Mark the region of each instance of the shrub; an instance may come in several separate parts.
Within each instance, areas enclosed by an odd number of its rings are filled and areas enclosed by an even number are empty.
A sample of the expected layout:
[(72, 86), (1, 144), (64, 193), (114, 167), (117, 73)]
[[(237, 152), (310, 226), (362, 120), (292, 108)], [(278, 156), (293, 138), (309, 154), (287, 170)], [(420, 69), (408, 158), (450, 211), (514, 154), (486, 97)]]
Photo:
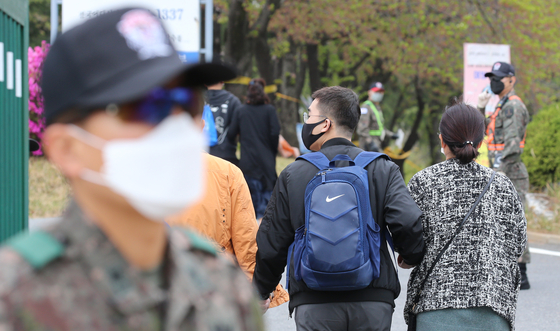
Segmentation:
[(528, 169), (530, 184), (534, 187), (540, 189), (546, 187), (547, 183), (557, 183), (560, 179), (560, 103), (556, 103), (544, 108), (534, 117), (532, 122), (528, 124), (526, 143), (522, 159)]
[[(29, 110), (29, 131), (30, 137), (40, 142), (42, 138), (45, 125), (45, 121), (43, 117), (43, 108), (44, 110), (42, 91), (40, 85), (43, 64), (49, 49), (49, 44), (43, 41), (41, 47), (37, 46), (33, 48), (28, 48), (28, 62), (29, 84), (29, 100), (28, 104)], [(32, 154), (36, 155), (42, 155), (42, 150), (38, 150)]]

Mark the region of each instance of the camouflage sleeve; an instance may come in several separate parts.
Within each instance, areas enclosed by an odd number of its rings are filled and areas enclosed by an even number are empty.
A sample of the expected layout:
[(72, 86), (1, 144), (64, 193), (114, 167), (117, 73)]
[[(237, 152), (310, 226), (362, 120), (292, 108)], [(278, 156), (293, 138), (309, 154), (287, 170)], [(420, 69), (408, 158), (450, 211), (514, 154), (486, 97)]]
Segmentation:
[(361, 138), (365, 138), (369, 137), (369, 132), (370, 118), (372, 114), (372, 110), (370, 109), (369, 105), (365, 104), (363, 104), (360, 109), (361, 109), (361, 114), (357, 129), (357, 135)]
[(0, 250), (0, 327), (0, 331), (10, 331), (14, 330), (12, 320), (14, 316), (11, 312), (13, 308), (13, 304), (11, 302), (11, 293), (24, 276), (32, 271), (31, 266), (23, 261), (23, 259), (18, 254), (11, 250), (5, 248)]
[(504, 118), (503, 126), (504, 138), (504, 148), (502, 156), (500, 168), (502, 168), (505, 164), (519, 161), (519, 156), (522, 152), (520, 146), (520, 142), (522, 141), (525, 129), (523, 118), (523, 110), (524, 106), (519, 100), (511, 100), (505, 105), (503, 110), (502, 110)]
[(514, 194), (511, 194), (511, 199), (508, 204), (511, 209), (511, 216), (510, 223), (513, 228), (513, 236), (512, 240), (506, 241), (506, 245), (510, 245), (516, 257), (520, 257), (523, 253), (525, 249), (527, 242), (527, 223), (524, 211), (523, 205), (518, 194), (515, 194), (516, 191), (515, 187), (511, 180), (506, 176), (502, 176), (506, 183), (508, 187), (508, 191), (514, 193)]
[(247, 280), (246, 276), (238, 269), (234, 271), (235, 275), (232, 278), (231, 289), (235, 298), (238, 300), (240, 315), (243, 326), (243, 330), (250, 331), (260, 331), (265, 330), (264, 323), (262, 315), (262, 311), (256, 297), (256, 292), (249, 282)]

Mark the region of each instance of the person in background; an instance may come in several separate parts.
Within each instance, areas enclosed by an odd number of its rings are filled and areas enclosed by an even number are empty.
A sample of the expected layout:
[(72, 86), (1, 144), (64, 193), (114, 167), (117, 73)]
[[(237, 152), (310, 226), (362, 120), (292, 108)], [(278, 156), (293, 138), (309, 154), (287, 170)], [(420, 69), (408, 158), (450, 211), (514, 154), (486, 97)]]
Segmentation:
[(49, 159), (67, 178), (73, 193), (72, 201), (60, 222), (45, 230), (23, 233), (7, 241), (0, 252), (0, 330), (263, 330), (263, 322), (253, 290), (241, 270), (217, 254), (212, 245), (192, 232), (168, 227), (163, 220), (196, 202), (203, 190), (204, 165), (201, 153), (205, 140), (194, 123), (201, 115), (203, 104), (203, 86), (234, 78), (237, 73), (228, 67), (215, 64), (187, 66), (181, 62), (162, 24), (148, 9), (124, 7), (96, 17), (60, 35), (52, 46), (45, 61), (42, 82), (45, 105), (46, 126), (42, 145)]
[[(408, 185), (411, 194), (423, 213), (422, 219), (426, 252), (423, 262), (412, 271), (408, 284), (408, 295), (404, 312), (407, 323), (411, 323), (411, 314), (415, 314), (417, 331), (494, 330), (513, 330), (520, 280), (520, 272), (516, 261), (522, 253), (526, 244), (526, 221), (522, 204), (512, 182), (505, 176), (478, 164), (475, 160), (484, 137), (484, 118), (477, 109), (463, 103), (456, 103), (446, 108), (440, 123), (440, 141), (446, 160), (423, 170), (414, 175)], [(493, 176), (493, 181), (461, 228), (460, 225)]]
[(239, 166), (243, 173), (249, 187), (256, 216), (259, 220), (263, 217), (265, 209), (268, 203), (277, 178), (276, 167), (276, 157), (278, 149), (280, 126), (275, 107), (270, 104), (270, 100), (264, 90), (266, 84), (263, 79), (252, 79), (249, 84), (246, 103), (239, 108), (232, 120), (228, 134), (228, 139), (232, 142), (239, 136), (241, 154)]
[(368, 99), (362, 104), (360, 120), (358, 124), (357, 133), (359, 137), (359, 147), (366, 151), (372, 151), (381, 152), (383, 149), (383, 143), (385, 136), (389, 135), (393, 139), (397, 139), (397, 136), (385, 129), (383, 113), (380, 104), (383, 98), (385, 91), (381, 82), (374, 82), (368, 91)]
[(238, 166), (239, 162), (236, 155), (237, 145), (235, 141), (230, 141), (227, 137), (228, 130), (235, 113), (241, 105), (241, 103), (237, 97), (228, 91), (223, 90), (224, 82), (220, 82), (215, 84), (207, 86), (207, 102), (212, 112), (218, 137), (218, 143), (214, 146), (210, 147), (210, 154), (219, 157), (232, 163)]
[[(492, 168), (505, 174), (512, 181), (523, 204), (525, 205), (525, 195), (529, 189), (529, 179), (526, 167), (521, 159), (525, 143), (527, 125), (530, 121), (530, 116), (523, 102), (516, 94), (514, 88), (516, 82), (515, 69), (511, 64), (504, 62), (495, 62), (491, 71), (484, 75), (490, 79), (490, 88), (493, 93), (498, 95), (500, 99), (493, 114), (485, 120), (489, 155), (489, 161)], [(522, 277), (521, 290), (531, 289), (526, 270), (531, 258), (528, 245), (519, 261)], [(478, 106), (479, 111), (484, 115), (485, 109), (491, 95), (486, 89), (479, 95)]]
[[(189, 227), (216, 243), (219, 251), (229, 253), (251, 281), (253, 276), (257, 249), (256, 236), (258, 227), (249, 189), (241, 171), (238, 167), (227, 161), (203, 152), (206, 166), (206, 190), (202, 199), (196, 204), (182, 212), (167, 219), (167, 223), (172, 226), (180, 226)], [(288, 294), (279, 283), (270, 302), (270, 309), (289, 301)], [(200, 120), (198, 124), (201, 128), (204, 127), (204, 121)]]
[[(288, 271), (290, 302), (289, 307), (290, 315), (296, 309), (295, 322), (298, 330), (390, 330), (395, 298), (399, 295), (400, 286), (396, 269), (392, 261), (392, 253), (383, 240), (380, 249), (380, 276), (363, 289), (348, 291), (320, 291), (310, 289), (302, 279), (298, 279), (294, 271), (295, 262), (292, 255)], [(293, 243), (296, 230), (305, 224), (305, 213), (304, 198), (309, 181), (315, 177), (318, 170), (314, 165), (302, 159), (297, 159), (282, 171), (257, 234), (257, 259), (253, 282), (264, 302), (279, 282), (287, 263), (289, 246)], [(391, 232), (395, 248), (399, 253), (400, 266), (408, 268), (421, 262), (424, 252), (424, 241), (422, 236), (421, 213), (407, 190), (398, 166), (386, 158), (379, 157), (367, 166), (368, 179), (370, 196), (368, 200), (375, 220), (382, 230), (388, 227)], [(363, 151), (352, 144), (351, 138), (356, 128), (360, 115), (359, 98), (352, 90), (337, 86), (323, 88), (313, 93), (313, 101), (304, 117), (305, 122), (302, 133), (302, 139), (307, 149), (324, 154), (331, 161), (337, 154), (344, 154), (353, 159)], [(331, 198), (327, 197), (326, 203), (342, 196)]]

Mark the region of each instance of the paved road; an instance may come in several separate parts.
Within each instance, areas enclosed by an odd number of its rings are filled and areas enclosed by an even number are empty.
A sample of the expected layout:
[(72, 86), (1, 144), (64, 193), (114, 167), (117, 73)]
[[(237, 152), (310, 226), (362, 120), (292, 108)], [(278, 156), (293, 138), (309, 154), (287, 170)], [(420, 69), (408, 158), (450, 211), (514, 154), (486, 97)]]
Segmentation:
[[(560, 256), (532, 253), (532, 263), (528, 265), (528, 274), (531, 285), (530, 290), (520, 292), (516, 319), (516, 331), (556, 331), (560, 330)], [(288, 303), (281, 306), (270, 309), (264, 316), (268, 331), (286, 331), (295, 330), (294, 320), (288, 317)], [(404, 305), (406, 284), (410, 273), (408, 270), (399, 269), (399, 275), (403, 290), (396, 302), (395, 312), (393, 316), (393, 325), (392, 330), (399, 331), (406, 331), (406, 325), (402, 314)], [(32, 230), (56, 222), (57, 218), (39, 219), (31, 220), (29, 225)], [(560, 252), (560, 245), (546, 245), (532, 244), (531, 247), (547, 251)], [(284, 276), (281, 284), (285, 284)]]
[[(521, 291), (519, 297), (516, 320), (516, 331), (560, 331), (560, 256), (554, 256), (532, 253), (532, 263), (528, 265), (528, 275), (531, 285), (531, 290)], [(264, 315), (268, 331), (284, 331), (295, 330), (294, 320), (288, 317), (287, 303), (281, 306), (271, 309)], [(396, 303), (392, 330), (399, 331), (406, 331), (406, 325), (402, 314), (404, 306), (406, 284), (410, 273), (408, 270), (399, 269), (399, 275), (403, 289)], [(531, 247), (560, 252), (560, 246), (535, 245)], [(282, 281), (285, 284), (284, 277)]]

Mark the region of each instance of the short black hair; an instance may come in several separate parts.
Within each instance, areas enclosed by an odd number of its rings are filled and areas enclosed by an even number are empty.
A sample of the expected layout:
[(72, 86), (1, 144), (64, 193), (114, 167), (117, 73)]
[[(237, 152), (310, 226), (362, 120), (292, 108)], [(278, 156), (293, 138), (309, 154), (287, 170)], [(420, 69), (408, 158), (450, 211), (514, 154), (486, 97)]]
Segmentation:
[(356, 128), (361, 115), (358, 95), (353, 90), (339, 86), (323, 87), (312, 94), (312, 98), (318, 100), (318, 107), (321, 113), (334, 121), (339, 126), (346, 129), (348, 134), (352, 135)]

